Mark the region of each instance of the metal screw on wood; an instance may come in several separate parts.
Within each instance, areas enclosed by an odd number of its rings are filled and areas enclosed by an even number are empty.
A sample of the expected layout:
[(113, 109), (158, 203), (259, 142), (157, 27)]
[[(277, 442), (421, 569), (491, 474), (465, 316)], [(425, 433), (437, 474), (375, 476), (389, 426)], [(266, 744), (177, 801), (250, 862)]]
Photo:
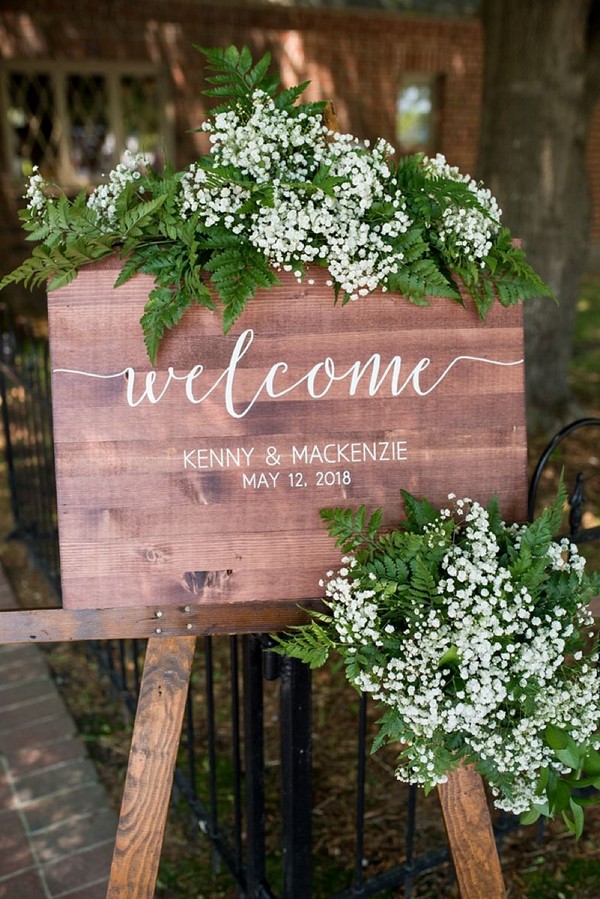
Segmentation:
[(160, 618), (164, 615), (163, 611), (159, 610), (157, 610), (155, 614), (155, 617)]
[(155, 631), (156, 634), (160, 634), (162, 633), (162, 629), (160, 628), (156, 628)]

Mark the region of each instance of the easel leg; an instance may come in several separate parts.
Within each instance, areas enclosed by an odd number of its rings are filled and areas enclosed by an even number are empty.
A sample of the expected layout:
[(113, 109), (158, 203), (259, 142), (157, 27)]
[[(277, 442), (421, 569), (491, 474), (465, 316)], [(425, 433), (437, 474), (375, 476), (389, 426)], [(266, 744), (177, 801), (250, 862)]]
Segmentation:
[(437, 786), (446, 830), (462, 899), (505, 899), (506, 894), (485, 793), (480, 775), (473, 768), (462, 767), (449, 774), (448, 783)]
[(117, 833), (106, 899), (153, 899), (171, 791), (176, 756), (179, 744), (195, 646), (195, 637), (153, 637), (148, 643)]

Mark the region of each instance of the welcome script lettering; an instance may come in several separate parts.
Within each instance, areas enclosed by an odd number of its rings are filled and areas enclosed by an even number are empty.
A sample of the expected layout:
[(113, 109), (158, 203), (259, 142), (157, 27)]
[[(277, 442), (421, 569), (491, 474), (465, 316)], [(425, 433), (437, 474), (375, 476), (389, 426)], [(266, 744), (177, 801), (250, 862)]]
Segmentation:
[(158, 404), (177, 381), (183, 383), (186, 401), (194, 405), (202, 404), (223, 384), (224, 408), (233, 419), (245, 418), (263, 395), (277, 399), (302, 390), (311, 398), (317, 400), (325, 397), (336, 383), (347, 383), (348, 396), (355, 396), (362, 383), (370, 397), (383, 393), (395, 398), (411, 387), (415, 395), (424, 397), (436, 390), (458, 363), (482, 364), (509, 367), (523, 364), (523, 359), (508, 361), (465, 355), (456, 356), (429, 384), (423, 376), (433, 361), (425, 355), (407, 373), (401, 355), (394, 355), (385, 365), (379, 353), (373, 353), (364, 361), (359, 359), (342, 369), (332, 356), (328, 356), (310, 367), (303, 375), (292, 383), (282, 387), (281, 380), (290, 369), (286, 361), (276, 361), (269, 369), (249, 402), (241, 403), (236, 397), (236, 381), (239, 377), (238, 365), (250, 351), (255, 337), (253, 329), (246, 329), (237, 339), (227, 366), (208, 386), (204, 383), (205, 368), (200, 362), (183, 374), (176, 374), (172, 366), (168, 367), (163, 385), (157, 383), (158, 374), (155, 370), (145, 373), (140, 391), (138, 374), (133, 367), (127, 367), (120, 372), (105, 374), (73, 369), (60, 368), (54, 369), (54, 374), (66, 374), (106, 380), (120, 378), (126, 378), (125, 400), (132, 409), (145, 403)]

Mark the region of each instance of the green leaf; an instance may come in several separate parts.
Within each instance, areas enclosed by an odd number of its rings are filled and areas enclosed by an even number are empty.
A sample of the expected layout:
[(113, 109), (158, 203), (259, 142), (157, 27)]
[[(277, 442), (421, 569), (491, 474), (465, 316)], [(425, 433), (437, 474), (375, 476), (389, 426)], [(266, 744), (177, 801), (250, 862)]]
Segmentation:
[(157, 210), (161, 208), (167, 199), (166, 195), (162, 195), (146, 202), (140, 203), (128, 211), (119, 221), (119, 232), (124, 236), (126, 236), (137, 227), (144, 223), (144, 221), (150, 218)]
[(549, 747), (555, 750), (566, 750), (568, 743), (568, 736), (567, 732), (553, 724), (548, 724), (545, 729), (545, 739)]
[(210, 258), (205, 264), (205, 268), (212, 272), (212, 283), (223, 304), (222, 316), (224, 333), (228, 332), (245, 307), (248, 301), (259, 287), (269, 287), (279, 282), (265, 257), (249, 245), (238, 240), (235, 244), (226, 243), (222, 250), (215, 249)]
[(382, 526), (383, 516), (383, 510), (378, 507), (372, 514), (367, 525), (366, 532), (367, 538), (374, 539), (376, 534)]
[(365, 506), (361, 505), (355, 513), (350, 509), (337, 508), (331, 509), (321, 509), (320, 514), (321, 519), (328, 524), (328, 533), (335, 541), (335, 545), (342, 547), (343, 552), (352, 552), (363, 546), (375, 544), (377, 532), (381, 525), (382, 519), (382, 510), (378, 509), (370, 517), (365, 526), (366, 512)]
[(584, 809), (571, 798), (569, 805), (571, 816), (564, 809), (562, 812), (562, 816), (568, 829), (574, 834), (577, 840), (580, 838), (583, 832), (584, 822)]
[(542, 813), (541, 809), (537, 806), (534, 805), (528, 812), (524, 813), (520, 816), (519, 821), (521, 825), (526, 826), (534, 823), (538, 820)]
[(114, 287), (117, 288), (125, 283), (138, 273), (143, 262), (143, 258), (139, 256), (132, 256), (125, 261), (121, 270), (115, 282)]
[(555, 750), (555, 755), (563, 764), (572, 769), (576, 770), (580, 767), (581, 760), (580, 756), (576, 749), (574, 752), (571, 747), (564, 749), (559, 749)]
[(416, 531), (422, 531), (424, 526), (431, 523), (437, 518), (439, 513), (427, 499), (419, 500), (407, 491), (401, 489), (401, 494), (408, 522), (412, 529)]
[(268, 52), (253, 66), (249, 49), (244, 46), (240, 52), (233, 45), (223, 49), (211, 49), (194, 45), (195, 49), (206, 57), (209, 74), (206, 79), (209, 84), (217, 85), (203, 91), (207, 96), (225, 99), (229, 101), (211, 110), (213, 115), (234, 105), (247, 114), (252, 110), (252, 96), (254, 91), (260, 89), (270, 96), (274, 96), (279, 85), (279, 78), (277, 74), (269, 72), (271, 57)]
[(536, 788), (536, 795), (543, 795), (549, 782), (550, 772), (548, 766), (541, 769)]
[(449, 665), (455, 665), (459, 664), (460, 658), (458, 652), (457, 646), (453, 645), (441, 656), (438, 662), (438, 668), (440, 668)]
[(556, 782), (552, 791), (552, 795), (548, 795), (551, 815), (554, 815), (568, 807), (571, 799), (571, 790), (568, 784), (561, 778), (557, 778)]
[(282, 635), (274, 635), (274, 639), (278, 645), (273, 648), (275, 652), (296, 658), (308, 665), (312, 670), (323, 666), (327, 660), (331, 650), (335, 645), (328, 632), (328, 627), (330, 623), (330, 617), (322, 614), (316, 613), (311, 610), (310, 614), (313, 619), (308, 625), (300, 625), (291, 628), (289, 633)]
[(584, 758), (583, 764), (583, 768), (586, 774), (595, 777), (600, 776), (600, 752), (590, 746)]
[(77, 274), (77, 270), (74, 268), (62, 271), (50, 279), (47, 286), (48, 291), (53, 291), (67, 285), (73, 281)]

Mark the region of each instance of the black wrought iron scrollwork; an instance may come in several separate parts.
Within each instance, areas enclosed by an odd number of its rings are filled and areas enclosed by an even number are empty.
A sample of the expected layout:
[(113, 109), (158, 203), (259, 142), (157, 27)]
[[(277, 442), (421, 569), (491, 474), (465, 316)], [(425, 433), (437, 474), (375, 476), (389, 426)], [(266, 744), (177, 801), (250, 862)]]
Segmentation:
[[(594, 417), (586, 417), (575, 421), (561, 429), (549, 442), (541, 454), (533, 472), (530, 483), (528, 498), (528, 520), (533, 520), (540, 481), (543, 472), (550, 460), (553, 453), (562, 441), (575, 432), (583, 428), (596, 427), (600, 428), (600, 418)], [(589, 542), (600, 538), (600, 527), (582, 528), (586, 499), (586, 484), (584, 472), (578, 471), (569, 496), (569, 536), (577, 543)], [(600, 450), (600, 431), (598, 441)], [(567, 484), (567, 490), (571, 485)]]

